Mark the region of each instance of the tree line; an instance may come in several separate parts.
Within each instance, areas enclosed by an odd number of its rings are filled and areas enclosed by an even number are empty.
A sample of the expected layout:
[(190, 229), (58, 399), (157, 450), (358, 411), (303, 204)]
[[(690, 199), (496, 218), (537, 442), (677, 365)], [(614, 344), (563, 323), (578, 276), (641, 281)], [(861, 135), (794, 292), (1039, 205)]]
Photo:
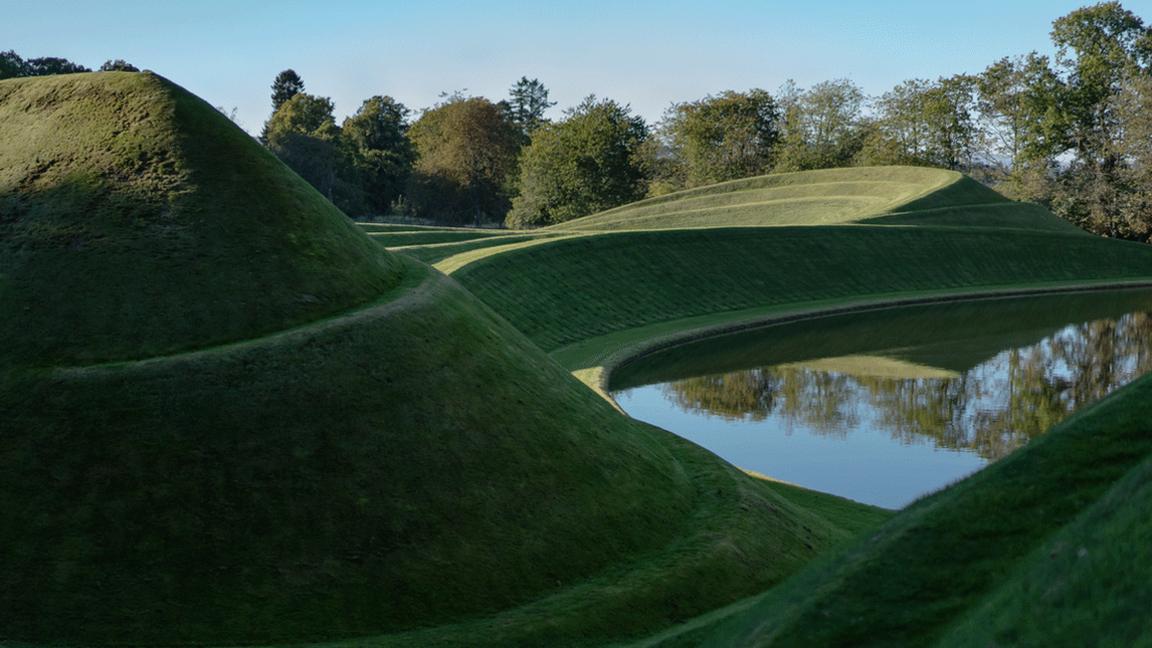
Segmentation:
[[(56, 57), (42, 57), (25, 59), (12, 50), (0, 52), (0, 79), (89, 72), (93, 70), (64, 58)], [(121, 59), (111, 59), (106, 61), (99, 67), (97, 71), (123, 71), (138, 72), (138, 68)]]
[[(303, 80), (292, 70), (281, 71), (272, 84), (272, 113), (259, 136), (272, 152), (350, 215), (406, 215), (438, 223), (537, 227), (562, 222), (642, 198), (716, 182), (762, 174), (850, 166), (898, 164), (932, 166), (964, 171), (1014, 199), (1039, 202), (1078, 226), (1109, 237), (1152, 241), (1152, 27), (1114, 0), (1078, 9), (1052, 22), (1053, 57), (1034, 52), (993, 61), (980, 73), (907, 80), (873, 98), (848, 79), (829, 80), (804, 88), (789, 81), (773, 93), (763, 89), (731, 90), (671, 105), (656, 123), (649, 124), (623, 103), (590, 95), (556, 120), (548, 120), (549, 90), (537, 79), (520, 78), (499, 101), (456, 91), (418, 114), (387, 95), (372, 96), (339, 125), (330, 99), (306, 93)], [(10, 51), (0, 55), (0, 77), (75, 71), (65, 59), (21, 59)]]

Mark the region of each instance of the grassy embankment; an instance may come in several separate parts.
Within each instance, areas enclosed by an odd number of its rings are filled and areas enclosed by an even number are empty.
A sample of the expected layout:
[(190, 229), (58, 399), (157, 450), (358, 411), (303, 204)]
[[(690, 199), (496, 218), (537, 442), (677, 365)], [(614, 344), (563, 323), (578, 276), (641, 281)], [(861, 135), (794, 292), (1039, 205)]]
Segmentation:
[[(752, 194), (779, 179), (755, 179), (645, 202), (550, 229), (568, 236), (467, 251), (436, 263), (585, 381), (598, 387), (609, 369), (641, 352), (706, 332), (838, 309), (952, 297), (1147, 283), (1152, 277), (1152, 248), (1080, 234), (1038, 207), (1009, 203), (959, 175), (921, 170), (869, 169), (800, 174), (782, 179), (791, 197), (778, 203)], [(1068, 421), (1019, 454), (898, 514), (880, 531), (859, 540), (854, 549), (829, 557), (756, 600), (746, 599), (655, 636), (652, 645), (812, 645), (1031, 644), (1126, 645), (1147, 633), (1149, 475), (1152, 378), (1146, 378)], [(920, 178), (925, 190), (900, 189), (893, 200), (875, 199), (892, 186), (866, 187), (869, 198), (829, 219), (827, 200), (804, 200), (801, 184), (819, 194), (832, 176), (846, 180), (853, 176)]]
[[(859, 308), (896, 302), (1152, 281), (1152, 250), (1146, 246), (1102, 239), (1085, 234), (1035, 205), (1014, 203), (959, 174), (931, 169), (895, 167), (833, 170), (753, 178), (656, 198), (540, 231), (544, 238), (465, 248), (452, 255), (421, 256), (456, 279), (589, 384), (600, 386), (604, 370), (644, 351), (693, 335), (835, 308)], [(410, 248), (406, 253), (424, 255), (433, 248)]]
[(1085, 645), (1118, 646), (1145, 645), (1149, 631), (1148, 606), (1152, 598), (1152, 564), (1148, 540), (1152, 508), (1152, 380), (1147, 377), (1065, 421), (1021, 451), (951, 487), (914, 504), (849, 549), (811, 566), (723, 624), (711, 619), (683, 628), (686, 633), (664, 645), (772, 646), (911, 645)]
[(210, 105), (149, 73), (99, 73), (0, 81), (0, 334), (0, 408), (5, 414), (0, 442), (0, 547), (0, 640), (69, 644), (293, 643), (365, 637), (373, 645), (602, 643), (650, 633), (778, 582), (823, 552), (887, 517), (883, 511), (783, 485), (755, 480), (669, 433), (621, 416), (504, 320), (440, 273), (386, 252)]

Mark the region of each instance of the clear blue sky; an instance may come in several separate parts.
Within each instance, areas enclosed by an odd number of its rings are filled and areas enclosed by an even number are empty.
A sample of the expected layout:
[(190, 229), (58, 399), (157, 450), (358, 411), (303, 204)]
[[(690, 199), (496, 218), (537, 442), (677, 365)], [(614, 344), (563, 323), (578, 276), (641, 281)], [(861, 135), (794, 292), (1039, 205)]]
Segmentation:
[[(353, 0), (254, 2), (212, 0), (166, 1), (70, 1), (0, 0), (0, 50), (14, 49), (24, 57), (59, 55), (93, 67), (110, 58), (121, 58), (164, 75), (219, 106), (236, 107), (241, 124), (256, 132), (269, 112), (269, 84), (277, 72), (290, 66), (302, 74), (309, 92), (333, 98), (339, 118), (352, 111), (368, 96), (388, 93), (416, 110), (435, 103), (440, 92), (463, 89), (498, 100), (521, 74), (542, 80), (562, 109), (592, 92), (628, 103), (644, 117), (655, 120), (672, 101), (694, 99), (719, 90), (758, 87), (774, 90), (789, 77), (803, 85), (846, 76), (874, 95), (905, 79), (978, 71), (997, 58), (1034, 50), (1051, 51), (1048, 35), (1051, 20), (1089, 2), (1085, 0), (977, 0), (943, 3), (928, 0), (788, 1), (570, 1), (383, 1)], [(1152, 22), (1152, 0), (1129, 0), (1123, 5)]]

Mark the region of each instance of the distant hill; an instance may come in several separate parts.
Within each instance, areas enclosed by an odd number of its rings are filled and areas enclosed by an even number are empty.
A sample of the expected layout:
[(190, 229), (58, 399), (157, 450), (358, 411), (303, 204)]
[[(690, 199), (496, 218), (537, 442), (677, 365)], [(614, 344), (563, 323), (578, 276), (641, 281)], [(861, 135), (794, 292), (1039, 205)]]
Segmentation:
[(753, 227), (799, 225), (825, 225), (850, 223), (1011, 227), (1074, 232), (1076, 228), (1036, 205), (1012, 202), (961, 173), (922, 167), (859, 167), (767, 175), (715, 184), (648, 199), (554, 226), (548, 230), (643, 230), (709, 227)]

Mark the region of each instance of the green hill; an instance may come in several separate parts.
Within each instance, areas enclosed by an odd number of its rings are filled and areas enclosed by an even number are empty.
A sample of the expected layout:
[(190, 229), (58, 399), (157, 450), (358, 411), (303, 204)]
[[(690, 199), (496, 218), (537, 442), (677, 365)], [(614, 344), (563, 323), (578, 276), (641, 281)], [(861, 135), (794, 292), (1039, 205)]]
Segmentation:
[(1147, 377), (1065, 421), (1027, 447), (950, 488), (921, 500), (846, 550), (771, 590), (755, 606), (707, 633), (699, 632), (687, 644), (725, 646), (972, 645), (1139, 645), (1147, 639), (1150, 584), (1148, 531), (1152, 500), (1152, 441), (1148, 421), (1152, 419), (1152, 377)]
[[(539, 231), (532, 239), (475, 241), (404, 249), (452, 276), (585, 381), (597, 386), (603, 379), (602, 367), (622, 362), (643, 349), (665, 344), (675, 337), (753, 324), (766, 318), (823, 309), (981, 293), (1045, 290), (1152, 280), (1152, 247), (1089, 236), (1035, 204), (1011, 202), (960, 173), (913, 167), (870, 167), (784, 174), (729, 182), (650, 199)], [(820, 201), (852, 198), (853, 209), (834, 217)], [(767, 200), (753, 198), (785, 193), (795, 198)]]
[(398, 282), (402, 271), (395, 257), (379, 253), (335, 208), (237, 128), (228, 128), (203, 102), (155, 77), (124, 72), (0, 82), (0, 304), (0, 364), (77, 364), (151, 356), (235, 340), (326, 316), (371, 302)]
[(1021, 227), (1068, 231), (1076, 228), (1035, 206), (1012, 202), (960, 173), (923, 167), (862, 167), (779, 174), (749, 178), (678, 192), (638, 202), (547, 228), (551, 230), (578, 231), (673, 229), (704, 227), (758, 227), (788, 225), (824, 225), (863, 222), (890, 224), (939, 224)]
[[(644, 353), (713, 333), (824, 312), (977, 295), (999, 295), (1152, 282), (1152, 247), (1087, 236), (1036, 205), (1009, 202), (961, 175), (918, 183), (923, 192), (882, 184), (883, 169), (853, 169), (733, 182), (639, 203), (546, 230), (553, 237), (496, 246), (467, 248), (434, 262), (592, 387), (604, 387), (612, 371)], [(940, 641), (952, 645), (1048, 645), (1057, 632), (1072, 645), (1128, 645), (1148, 629), (1142, 613), (1148, 599), (1145, 559), (1149, 401), (1150, 377), (1068, 421), (1010, 458), (897, 514), (882, 529), (859, 539), (853, 548), (823, 559), (756, 599), (736, 602), (653, 637), (646, 645), (923, 645)], [(921, 174), (898, 168), (890, 170), (897, 179)]]
[(597, 336), (672, 320), (823, 301), (880, 298), (934, 291), (974, 291), (1019, 286), (1152, 277), (1152, 248), (1079, 234), (988, 228), (954, 228), (835, 225), (818, 227), (718, 228), (615, 233), (547, 240), (497, 251), (456, 269), (452, 276), (549, 352)]
[(457, 283), (421, 264), (384, 251), (225, 117), (181, 88), (153, 74), (98, 73), (0, 81), (0, 328), (6, 340), (0, 355), (0, 506), (6, 520), (0, 527), (0, 642), (134, 645), (292, 643), (366, 637), (375, 645), (601, 643), (646, 634), (776, 583), (828, 548), (886, 517), (883, 511), (746, 476), (690, 443), (621, 415)]

